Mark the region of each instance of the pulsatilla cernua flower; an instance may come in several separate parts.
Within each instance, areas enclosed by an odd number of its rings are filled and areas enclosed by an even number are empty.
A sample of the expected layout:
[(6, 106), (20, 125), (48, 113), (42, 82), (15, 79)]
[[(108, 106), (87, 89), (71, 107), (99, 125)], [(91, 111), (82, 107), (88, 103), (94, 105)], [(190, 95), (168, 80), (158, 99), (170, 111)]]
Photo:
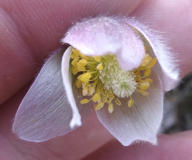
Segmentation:
[(95, 110), (99, 120), (113, 136), (117, 138), (125, 147), (135, 141), (147, 141), (156, 144), (157, 139), (156, 136), (161, 123), (163, 110), (163, 93), (174, 88), (178, 80), (178, 72), (173, 55), (167, 48), (161, 38), (153, 31), (147, 27), (131, 18), (96, 17), (77, 23), (69, 29), (62, 41), (62, 43), (70, 44), (70, 47), (64, 51), (63, 49), (59, 50), (46, 61), (35, 81), (24, 98), (17, 112), (13, 126), (13, 131), (22, 139), (29, 141), (41, 142), (68, 133), (76, 126), (80, 126), (90, 114), (94, 110)]

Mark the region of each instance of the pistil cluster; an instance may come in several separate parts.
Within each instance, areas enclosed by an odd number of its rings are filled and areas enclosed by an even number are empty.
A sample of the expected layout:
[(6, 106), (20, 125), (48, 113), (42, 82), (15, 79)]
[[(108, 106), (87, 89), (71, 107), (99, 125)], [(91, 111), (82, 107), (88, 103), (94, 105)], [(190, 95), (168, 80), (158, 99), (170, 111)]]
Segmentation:
[(95, 107), (94, 105), (95, 110), (100, 110), (106, 103), (108, 106), (108, 110), (111, 114), (114, 110), (113, 104), (121, 105), (121, 102), (119, 98), (128, 98), (128, 107), (132, 107), (134, 103), (132, 96), (135, 92), (139, 92), (146, 97), (148, 94), (147, 90), (150, 85), (153, 81), (149, 77), (151, 73), (151, 68), (156, 64), (156, 58), (152, 58), (146, 53), (139, 67), (130, 71), (124, 71), (118, 64), (116, 56), (110, 53), (106, 55), (102, 56), (93, 57), (89, 56), (85, 56), (76, 49), (73, 48), (71, 58), (72, 71), (73, 75), (77, 78), (75, 84), (78, 88), (82, 88), (82, 95), (92, 97), (89, 99), (83, 99), (80, 104), (85, 104), (91, 101), (95, 102)]

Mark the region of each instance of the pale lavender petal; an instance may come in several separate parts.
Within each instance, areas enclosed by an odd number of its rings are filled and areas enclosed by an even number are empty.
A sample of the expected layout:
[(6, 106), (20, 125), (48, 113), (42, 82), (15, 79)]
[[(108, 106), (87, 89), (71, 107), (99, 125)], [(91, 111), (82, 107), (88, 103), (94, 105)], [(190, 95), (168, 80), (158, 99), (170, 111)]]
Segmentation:
[(157, 139), (156, 135), (160, 126), (162, 118), (163, 106), (163, 96), (161, 84), (159, 77), (153, 71), (152, 76), (153, 82), (148, 90), (149, 94), (149, 96), (144, 96), (139, 93), (133, 95), (133, 100), (134, 98), (135, 104), (130, 108), (128, 108), (127, 103), (127, 99), (121, 99), (122, 105), (120, 106), (115, 105), (114, 108), (114, 112), (110, 114), (106, 106), (104, 106), (101, 110), (97, 111), (97, 114), (99, 119), (112, 135), (116, 138), (125, 146), (129, 146), (132, 142), (137, 141), (147, 141), (151, 143), (156, 144), (157, 143)]
[(93, 18), (76, 24), (68, 31), (66, 35), (62, 40), (63, 43), (67, 43), (77, 49), (85, 55), (92, 56), (97, 56), (107, 54), (109, 53), (116, 54), (120, 65), (124, 70), (130, 70), (138, 67), (145, 53), (143, 44), (139, 37), (134, 33), (127, 23), (124, 22), (117, 18), (107, 17), (99, 17)]
[[(69, 125), (72, 117), (72, 113), (69, 102), (68, 102), (66, 94), (63, 83), (61, 72), (61, 62), (63, 54), (63, 49), (49, 58), (47, 62), (44, 65), (37, 77), (35, 81), (24, 98), (18, 109), (13, 126), (13, 132), (17, 134), (20, 138), (29, 141), (39, 142), (43, 141), (59, 136), (66, 134), (72, 130)], [(82, 122), (86, 119), (92, 110), (91, 107), (83, 107), (79, 106), (79, 111), (82, 115)], [(74, 89), (74, 93), (77, 101), (79, 101), (78, 95), (79, 91)]]
[(124, 21), (135, 28), (143, 35), (143, 40), (145, 41), (149, 41), (146, 43), (149, 43), (152, 49), (152, 51), (151, 53), (157, 57), (159, 65), (156, 65), (155, 69), (158, 73), (158, 74), (161, 78), (163, 86), (164, 91), (168, 91), (172, 89), (178, 84), (179, 76), (179, 70), (177, 65), (177, 61), (174, 58), (174, 53), (171, 53), (169, 48), (166, 45), (166, 44), (162, 38), (154, 31), (145, 26), (138, 22), (133, 19), (125, 19)]

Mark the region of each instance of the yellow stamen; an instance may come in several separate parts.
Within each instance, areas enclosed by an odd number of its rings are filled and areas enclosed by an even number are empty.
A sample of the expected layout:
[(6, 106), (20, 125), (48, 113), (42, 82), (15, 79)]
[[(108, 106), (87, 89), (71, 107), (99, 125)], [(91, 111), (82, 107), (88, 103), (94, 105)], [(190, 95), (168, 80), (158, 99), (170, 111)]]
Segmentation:
[(152, 60), (151, 56), (150, 58), (148, 54), (145, 54), (143, 59), (140, 65), (142, 67), (148, 65), (146, 64), (150, 64), (148, 63)]
[(99, 56), (95, 56), (93, 57), (95, 61), (100, 62), (101, 61), (101, 57)]
[(78, 75), (78, 79), (85, 83), (88, 83), (91, 77), (91, 74), (88, 72), (83, 74), (79, 76)]
[(120, 100), (116, 98), (115, 101), (117, 105), (121, 105), (121, 101)]
[(114, 110), (113, 104), (111, 103), (109, 103), (108, 108), (109, 113), (112, 113)]
[(145, 91), (141, 90), (142, 95), (147, 96), (149, 95), (149, 93)]
[(147, 78), (144, 80), (150, 83), (153, 83), (153, 80), (149, 78)]
[(86, 56), (81, 53), (80, 52), (80, 57), (83, 58), (87, 59), (87, 56)]
[(102, 108), (103, 107), (103, 103), (98, 103), (94, 106), (95, 110), (98, 110)]
[(147, 81), (142, 81), (139, 83), (140, 85), (141, 90), (146, 90), (150, 85), (151, 84)]
[(72, 53), (71, 58), (73, 59), (77, 57), (79, 57), (80, 53), (78, 50), (74, 49), (72, 49)]
[(144, 74), (146, 77), (150, 76), (151, 72), (151, 68), (149, 68), (145, 70)]
[(157, 60), (158, 59), (154, 58), (150, 61), (151, 62), (144, 67), (148, 68), (151, 68), (156, 64)]
[(95, 102), (99, 100), (100, 98), (100, 97), (99, 93), (95, 93), (93, 97), (93, 101)]
[(86, 71), (85, 67), (83, 66), (78, 66), (77, 68), (78, 72)]
[(83, 100), (82, 99), (80, 103), (82, 104), (85, 104), (89, 102), (89, 100), (88, 99), (84, 99)]
[(76, 65), (73, 65), (72, 68), (72, 72), (75, 76), (78, 72), (78, 69)]
[(87, 96), (88, 94), (88, 87), (84, 87), (82, 91), (83, 96)]
[(98, 69), (96, 70), (102, 70), (103, 68), (103, 66), (101, 62), (96, 68)]
[(95, 85), (91, 86), (88, 88), (88, 90), (89, 96), (93, 95), (95, 92)]
[(87, 60), (85, 59), (81, 59), (77, 64), (77, 66), (83, 66), (83, 67), (87, 65)]
[(128, 102), (128, 106), (130, 109), (133, 105), (134, 104), (134, 100), (130, 99)]
[(77, 87), (78, 88), (80, 88), (82, 84), (83, 83), (79, 80), (77, 80), (75, 84)]
[(79, 57), (75, 57), (72, 62), (71, 64), (74, 65), (76, 65), (79, 60)]
[[(73, 75), (77, 78), (75, 85), (80, 89), (82, 85), (82, 96), (91, 96), (91, 99), (84, 99), (79, 103), (84, 104), (90, 102), (88, 101), (93, 101), (95, 104), (94, 108), (97, 110), (101, 109), (105, 104), (108, 104), (108, 109), (109, 113), (114, 112), (114, 102), (118, 105), (122, 105), (121, 101), (117, 98), (130, 98), (127, 103), (129, 108), (134, 105), (134, 101), (131, 96), (133, 93), (138, 92), (147, 97), (149, 94), (147, 91), (153, 81), (150, 77), (151, 72), (151, 68), (155, 65), (157, 60), (156, 58), (152, 58), (149, 54), (145, 54), (139, 67), (130, 71), (126, 71), (122, 70), (118, 63), (116, 56), (111, 54), (103, 56), (99, 56), (91, 57), (84, 55), (77, 50), (73, 48), (71, 57), (72, 71)], [(146, 52), (149, 50), (145, 47)]]

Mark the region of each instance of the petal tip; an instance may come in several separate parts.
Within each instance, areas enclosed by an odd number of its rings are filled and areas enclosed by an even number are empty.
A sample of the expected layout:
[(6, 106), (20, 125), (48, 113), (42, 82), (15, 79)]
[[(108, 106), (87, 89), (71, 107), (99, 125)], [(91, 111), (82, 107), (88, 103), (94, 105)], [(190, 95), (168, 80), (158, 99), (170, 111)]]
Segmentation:
[(77, 120), (73, 118), (70, 123), (70, 128), (73, 129), (74, 128), (82, 125), (81, 120)]

